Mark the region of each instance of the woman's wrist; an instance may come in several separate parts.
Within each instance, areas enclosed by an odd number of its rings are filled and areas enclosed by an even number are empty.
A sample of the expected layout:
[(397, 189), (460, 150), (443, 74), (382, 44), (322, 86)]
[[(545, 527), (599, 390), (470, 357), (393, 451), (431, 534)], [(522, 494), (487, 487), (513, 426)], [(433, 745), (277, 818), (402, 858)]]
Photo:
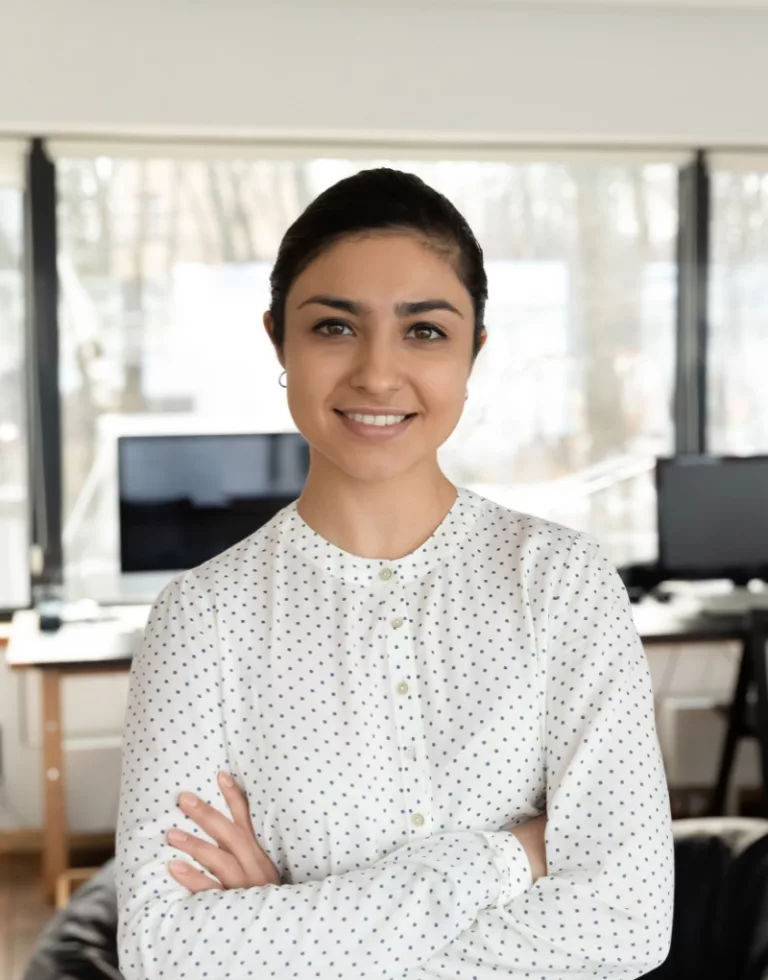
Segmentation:
[(547, 818), (545, 813), (510, 829), (510, 833), (518, 839), (522, 846), (530, 863), (532, 878), (534, 883), (541, 877), (546, 876), (547, 870), (545, 838)]

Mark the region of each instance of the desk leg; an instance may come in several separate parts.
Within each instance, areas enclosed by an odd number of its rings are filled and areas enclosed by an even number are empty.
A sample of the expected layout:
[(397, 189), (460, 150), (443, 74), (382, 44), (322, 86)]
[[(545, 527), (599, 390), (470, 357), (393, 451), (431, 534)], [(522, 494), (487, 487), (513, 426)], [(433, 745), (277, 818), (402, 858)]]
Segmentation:
[(760, 749), (762, 780), (762, 800), (761, 809), (763, 817), (768, 816), (768, 668), (766, 664), (766, 644), (768, 640), (768, 633), (758, 619), (752, 629), (750, 641), (753, 669), (756, 684), (755, 725), (755, 733)]
[(716, 786), (714, 791), (709, 814), (716, 817), (725, 814), (728, 786), (735, 756), (737, 744), (743, 733), (748, 690), (752, 680), (752, 655), (749, 639), (744, 638), (737, 681), (728, 713), (726, 737), (724, 742)]
[(46, 897), (50, 903), (55, 901), (57, 878), (65, 871), (69, 863), (68, 846), (68, 832), (66, 816), (65, 782), (61, 718), (61, 671), (51, 668), (42, 669), (43, 701), (43, 751), (44, 807), (43, 874)]

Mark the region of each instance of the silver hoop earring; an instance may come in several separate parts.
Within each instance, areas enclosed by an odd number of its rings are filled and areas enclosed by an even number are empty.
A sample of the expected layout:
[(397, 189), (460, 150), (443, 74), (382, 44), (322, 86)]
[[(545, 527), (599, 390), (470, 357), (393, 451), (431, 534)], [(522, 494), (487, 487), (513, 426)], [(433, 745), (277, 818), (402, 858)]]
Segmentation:
[(287, 384), (283, 384), (283, 380), (286, 376), (286, 371), (283, 371), (279, 377), (278, 379), (278, 383), (281, 387), (286, 388), (287, 388)]

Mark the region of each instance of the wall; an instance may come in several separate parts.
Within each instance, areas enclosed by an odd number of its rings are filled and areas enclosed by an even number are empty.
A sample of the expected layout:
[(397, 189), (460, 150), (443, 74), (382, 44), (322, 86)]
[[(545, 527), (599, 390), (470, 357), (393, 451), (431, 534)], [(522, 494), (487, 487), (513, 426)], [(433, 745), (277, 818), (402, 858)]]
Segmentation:
[(482, 134), (527, 140), (751, 144), (768, 144), (768, 114), (763, 111), (763, 93), (768, 90), (768, 11), (667, 9), (565, 5), (464, 2), (378, 3), (221, 0), (133, 0), (129, 3), (70, 0), (65, 6), (46, 0), (0, 1), (0, 130), (28, 132), (123, 132), (245, 135), (268, 131), (440, 133), (465, 136)]

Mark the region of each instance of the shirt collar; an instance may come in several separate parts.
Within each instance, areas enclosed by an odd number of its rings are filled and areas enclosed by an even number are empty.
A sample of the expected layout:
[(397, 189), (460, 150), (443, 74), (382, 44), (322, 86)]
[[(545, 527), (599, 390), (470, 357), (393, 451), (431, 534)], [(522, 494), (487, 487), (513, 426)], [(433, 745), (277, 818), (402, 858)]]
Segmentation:
[(346, 552), (328, 541), (310, 527), (299, 514), (296, 500), (284, 508), (280, 531), (283, 541), (301, 555), (304, 560), (317, 566), (324, 572), (348, 582), (372, 586), (387, 582), (394, 584), (412, 581), (424, 576), (429, 570), (455, 556), (457, 547), (464, 539), (477, 518), (483, 498), (466, 488), (458, 488), (456, 500), (440, 524), (427, 541), (410, 554), (395, 560), (365, 558)]

